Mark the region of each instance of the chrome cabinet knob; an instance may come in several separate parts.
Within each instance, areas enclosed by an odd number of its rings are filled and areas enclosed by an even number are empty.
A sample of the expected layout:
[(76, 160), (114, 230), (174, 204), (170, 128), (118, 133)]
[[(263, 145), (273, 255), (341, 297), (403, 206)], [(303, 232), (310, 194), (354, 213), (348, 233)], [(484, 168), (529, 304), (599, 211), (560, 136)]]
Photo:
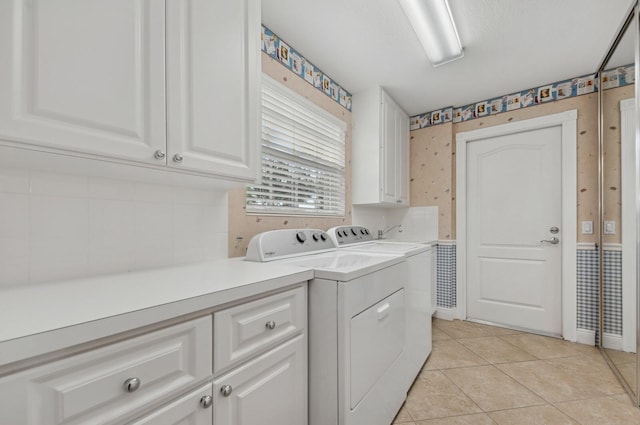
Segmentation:
[(164, 159), (166, 155), (165, 152), (164, 152), (160, 150), (156, 150), (154, 154), (154, 157), (157, 159)]
[(124, 387), (127, 392), (132, 393), (138, 390), (141, 384), (141, 380), (136, 377), (135, 377), (127, 379), (124, 383)]
[(173, 157), (173, 161), (177, 163), (181, 163), (183, 160), (183, 156), (179, 154), (175, 154)]
[(233, 391), (232, 386), (228, 385), (223, 385), (220, 389), (221, 394), (225, 397), (227, 397), (231, 395), (232, 391)]
[(204, 395), (200, 400), (200, 403), (201, 407), (206, 408), (204, 409), (211, 407), (213, 402), (213, 400), (212, 396), (208, 395)]
[(555, 245), (559, 243), (559, 239), (556, 237), (552, 237), (551, 239), (547, 240), (542, 240), (539, 242), (544, 243), (549, 243)]
[(272, 320), (271, 320), (267, 322), (266, 323), (265, 325), (267, 329), (272, 330), (276, 327), (276, 322)]

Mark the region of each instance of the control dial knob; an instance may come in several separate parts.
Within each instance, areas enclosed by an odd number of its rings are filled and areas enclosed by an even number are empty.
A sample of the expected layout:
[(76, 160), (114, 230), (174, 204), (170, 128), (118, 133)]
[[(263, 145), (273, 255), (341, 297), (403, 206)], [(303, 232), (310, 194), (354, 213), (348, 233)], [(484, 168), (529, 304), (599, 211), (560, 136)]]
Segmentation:
[(306, 241), (306, 235), (303, 233), (305, 232), (297, 232), (296, 234), (296, 238), (298, 242), (303, 243)]
[(352, 228), (351, 227), (351, 232), (354, 237), (355, 235), (356, 237), (357, 233), (356, 229)]

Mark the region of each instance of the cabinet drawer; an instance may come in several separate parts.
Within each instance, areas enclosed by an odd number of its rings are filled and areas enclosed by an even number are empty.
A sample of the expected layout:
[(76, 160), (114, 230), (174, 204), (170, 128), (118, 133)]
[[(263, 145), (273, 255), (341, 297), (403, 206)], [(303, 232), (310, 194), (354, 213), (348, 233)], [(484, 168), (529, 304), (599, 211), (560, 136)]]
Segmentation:
[(211, 425), (213, 422), (213, 418), (211, 405), (205, 407), (201, 404), (201, 400), (206, 396), (212, 397), (212, 385), (208, 384), (181, 398), (130, 424), (131, 425)]
[(288, 291), (234, 307), (215, 313), (214, 318), (214, 372), (219, 371), (236, 362), (246, 359), (254, 354), (303, 330), (306, 326), (306, 305), (305, 288), (301, 287)]
[[(6, 414), (16, 423), (32, 425), (83, 424), (104, 424), (164, 397), (167, 397), (211, 376), (211, 317), (209, 316), (164, 329), (28, 370), (8, 379), (0, 380), (0, 404), (9, 410), (0, 414), (0, 419), (7, 419)], [(140, 381), (136, 390), (134, 383), (127, 392), (125, 381), (135, 379)]]

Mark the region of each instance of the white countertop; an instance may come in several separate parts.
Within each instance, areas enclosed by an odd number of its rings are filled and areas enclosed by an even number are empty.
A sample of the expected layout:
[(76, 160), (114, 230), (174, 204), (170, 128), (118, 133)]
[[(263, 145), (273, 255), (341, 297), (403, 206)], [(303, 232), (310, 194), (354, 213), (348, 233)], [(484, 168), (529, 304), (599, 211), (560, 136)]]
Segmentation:
[(0, 289), (0, 365), (124, 331), (281, 288), (313, 278), (313, 270), (276, 263), (254, 263), (237, 258), (189, 265), (31, 285), (20, 285)]

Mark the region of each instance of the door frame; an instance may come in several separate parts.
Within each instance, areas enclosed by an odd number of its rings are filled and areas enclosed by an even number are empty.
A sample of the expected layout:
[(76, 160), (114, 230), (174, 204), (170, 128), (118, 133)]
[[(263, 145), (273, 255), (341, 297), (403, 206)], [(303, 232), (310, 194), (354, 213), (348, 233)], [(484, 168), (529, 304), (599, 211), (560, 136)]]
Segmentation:
[(457, 303), (455, 318), (463, 320), (467, 318), (467, 292), (466, 277), (467, 241), (466, 226), (467, 194), (466, 181), (467, 159), (467, 143), (491, 137), (497, 137), (519, 132), (561, 126), (562, 160), (562, 218), (563, 240), (561, 248), (562, 256), (562, 274), (561, 278), (562, 292), (561, 314), (563, 339), (576, 342), (577, 334), (576, 328), (577, 318), (577, 264), (577, 152), (577, 109), (559, 113), (485, 128), (456, 134), (456, 235), (457, 240), (456, 259), (456, 278)]
[[(636, 261), (637, 255), (636, 236), (637, 228), (633, 233), (625, 232), (621, 233), (622, 259), (622, 347), (619, 347), (624, 351), (637, 351), (636, 318), (637, 310), (640, 306), (636, 305), (637, 294)], [(621, 195), (623, 200), (636, 198), (636, 157), (635, 148), (636, 126), (635, 117), (636, 105), (635, 98), (620, 100), (621, 158)], [(629, 224), (636, 227), (636, 202), (623, 202), (621, 212), (621, 229), (628, 228)]]

